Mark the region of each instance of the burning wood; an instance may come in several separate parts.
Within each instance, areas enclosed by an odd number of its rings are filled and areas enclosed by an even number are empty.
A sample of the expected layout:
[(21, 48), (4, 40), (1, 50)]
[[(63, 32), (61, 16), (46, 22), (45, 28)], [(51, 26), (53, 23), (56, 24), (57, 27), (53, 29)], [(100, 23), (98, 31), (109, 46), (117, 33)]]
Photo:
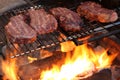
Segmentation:
[(25, 65), (20, 68), (18, 73), (23, 80), (28, 80), (32, 79), (35, 80), (39, 78), (40, 76), (40, 74), (42, 70), (46, 70), (47, 68), (51, 68), (53, 64), (59, 65), (63, 64), (65, 57), (65, 53), (59, 52), (53, 52), (56, 54), (52, 56), (44, 59), (35, 61), (32, 63)]
[[(118, 52), (118, 50), (116, 49), (117, 51), (111, 50), (110, 49), (111, 54), (107, 55), (109, 54), (107, 53), (109, 49), (106, 46), (105, 48), (98, 46), (93, 49), (93, 45), (92, 47), (88, 44), (87, 44), (76, 46), (73, 42), (69, 41), (65, 43), (62, 43), (61, 46), (62, 51), (55, 51), (51, 54), (53, 55), (46, 58), (38, 60), (36, 60), (31, 63), (20, 66), (18, 67), (20, 67), (17, 74), (15, 70), (15, 75), (18, 74), (22, 80), (39, 80), (37, 79), (44, 80), (79, 80), (111, 80), (111, 78), (106, 78), (105, 74), (106, 75), (110, 76), (111, 73), (106, 73), (103, 75), (102, 74), (104, 73), (101, 73), (102, 69), (106, 68), (110, 68), (111, 65), (113, 60), (114, 60)], [(99, 43), (104, 46), (105, 46), (104, 39), (100, 42)], [(67, 45), (67, 49), (66, 47)], [(97, 76), (99, 77), (96, 77)], [(103, 77), (100, 77), (101, 76)]]
[(87, 78), (81, 80), (112, 80), (111, 77), (111, 73), (110, 69), (104, 69), (100, 71), (101, 72), (96, 73), (91, 76)]
[[(63, 80), (61, 79), (70, 80), (76, 80), (76, 78), (79, 79), (83, 79), (93, 75), (94, 73), (98, 72), (102, 69), (107, 68), (109, 68), (117, 54), (113, 53), (115, 54), (108, 55), (107, 50), (104, 50), (104, 49), (100, 51), (95, 50), (88, 46), (88, 44), (86, 44), (78, 46), (74, 46), (74, 48), (70, 48), (70, 50), (68, 49), (64, 49), (68, 45), (72, 43), (70, 42), (64, 44), (62, 45), (61, 43), (62, 49), (62, 50), (63, 52), (57, 52), (53, 53), (56, 54), (52, 56), (42, 60), (35, 61), (32, 63), (21, 67), (19, 71), (19, 75), (21, 76), (23, 80), (35, 79), (46, 80)], [(64, 53), (63, 54), (66, 50), (69, 52)], [(31, 69), (28, 71), (26, 71), (26, 69)], [(23, 75), (26, 74), (26, 76)], [(37, 75), (32, 75), (35, 74)], [(100, 49), (102, 49), (101, 47)]]
[(19, 80), (19, 76), (18, 78), (17, 73), (18, 70), (17, 69), (16, 62), (15, 61), (17, 60), (13, 59), (9, 61), (2, 61), (2, 69), (5, 76), (4, 75), (3, 80), (8, 80), (6, 79), (11, 80)]
[(105, 38), (101, 40), (100, 39), (99, 44), (105, 48), (105, 49), (109, 49), (109, 52), (112, 53), (118, 53), (118, 55), (116, 56), (119, 61), (120, 61), (120, 44), (118, 43), (114, 40), (110, 38)]
[[(47, 79), (57, 80), (55, 79), (60, 80), (64, 79), (67, 80), (72, 80), (72, 79), (74, 80), (74, 77), (78, 75), (79, 77), (79, 79), (85, 78), (92, 75), (94, 72), (98, 72), (96, 71), (98, 70), (109, 67), (110, 66), (112, 62), (111, 61), (112, 58), (115, 58), (115, 54), (114, 56), (108, 56), (106, 52), (107, 51), (101, 52), (104, 54), (98, 54), (96, 51), (96, 55), (91, 49), (87, 48), (86, 49), (86, 45), (80, 45), (82, 46), (77, 46), (73, 52), (72, 54), (74, 55), (70, 56), (67, 56), (65, 60), (65, 65), (64, 63), (60, 69), (59, 71), (58, 68), (55, 67), (47, 71), (46, 70), (43, 74), (44, 76), (45, 77), (41, 79), (44, 80), (49, 80)], [(56, 77), (57, 75), (57, 79)], [(73, 73), (70, 73), (71, 72)], [(60, 76), (62, 77), (59, 77)]]

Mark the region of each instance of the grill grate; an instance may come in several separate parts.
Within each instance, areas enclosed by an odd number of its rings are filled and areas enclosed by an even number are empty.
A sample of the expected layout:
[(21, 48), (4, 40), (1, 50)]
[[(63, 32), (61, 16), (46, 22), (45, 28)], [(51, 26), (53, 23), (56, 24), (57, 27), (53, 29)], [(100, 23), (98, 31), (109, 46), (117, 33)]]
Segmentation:
[[(1, 27), (0, 32), (1, 33), (0, 40), (0, 44), (7, 45), (7, 46), (12, 52), (13, 48), (18, 52), (14, 54), (14, 53), (9, 56), (12, 58), (17, 57), (22, 55), (37, 51), (41, 49), (43, 49), (58, 45), (62, 42), (64, 42), (70, 40), (74, 41), (77, 45), (81, 44), (84, 42), (82, 41), (78, 41), (78, 38), (82, 38), (88, 36), (92, 34), (95, 34), (99, 32), (103, 32), (104, 30), (109, 31), (109, 34), (104, 35), (102, 34), (101, 36), (90, 38), (91, 39), (87, 41), (91, 41), (101, 38), (115, 34), (117, 35), (117, 36), (119, 35), (115, 33), (120, 33), (120, 17), (119, 18), (116, 22), (107, 24), (104, 24), (96, 22), (90, 22), (84, 19), (83, 19), (85, 23), (85, 25), (84, 25), (82, 30), (80, 32), (74, 33), (65, 32), (64, 30), (60, 29), (58, 29), (58, 30), (48, 34), (42, 35), (37, 36), (37, 40), (34, 42), (30, 44), (15, 44), (11, 42), (8, 41), (5, 36), (6, 35), (4, 30), (4, 26), (9, 22), (9, 18), (13, 16), (21, 13), (25, 13), (27, 9), (32, 8), (38, 9), (42, 7), (41, 5), (37, 5), (39, 6), (29, 7), (29, 6), (21, 8), (14, 9), (4, 13), (4, 14), (0, 16), (0, 29)], [(120, 15), (120, 8), (116, 9), (119, 14), (119, 17)], [(117, 32), (116, 30), (117, 28)], [(111, 29), (113, 30), (110, 30)], [(119, 37), (120, 39), (120, 36)]]

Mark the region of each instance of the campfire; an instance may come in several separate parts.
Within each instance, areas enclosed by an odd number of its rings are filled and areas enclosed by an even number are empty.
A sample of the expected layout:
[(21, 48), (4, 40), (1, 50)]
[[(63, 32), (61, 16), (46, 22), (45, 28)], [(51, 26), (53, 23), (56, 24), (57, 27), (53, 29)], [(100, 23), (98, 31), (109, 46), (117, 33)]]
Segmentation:
[[(101, 52), (100, 50), (96, 51), (91, 48), (86, 45), (88, 44), (83, 44), (85, 45), (76, 46), (72, 51), (66, 52), (66, 56), (64, 64), (62, 66), (58, 66), (53, 64), (52, 69), (43, 71), (41, 74), (41, 80), (76, 80), (76, 78), (80, 79), (84, 78), (88, 78), (87, 77), (92, 75), (93, 73), (98, 71), (104, 68), (109, 68), (112, 62), (117, 55), (115, 52), (113, 55), (108, 56), (107, 52), (108, 51), (101, 48)], [(65, 48), (66, 50), (66, 46), (65, 46), (61, 44), (63, 51), (63, 53)], [(71, 47), (69, 44), (71, 43), (66, 44), (65, 42), (65, 44)]]
[[(113, 61), (116, 57), (119, 54), (117, 53), (119, 52), (115, 51), (108, 53), (109, 51), (109, 47), (105, 48), (99, 45), (95, 47), (94, 48), (92, 43), (84, 43), (86, 44), (76, 46), (73, 41), (68, 41), (60, 44), (60, 51), (53, 51), (51, 56), (51, 52), (45, 50), (46, 53), (47, 51), (47, 56), (50, 52), (50, 56), (40, 59), (35, 58), (28, 56), (23, 58), (27, 58), (26, 64), (22, 65), (18, 64), (19, 58), (16, 58), (4, 60), (2, 62), (2, 66), (3, 76), (4, 74), (3, 80), (80, 80), (85, 79), (92, 76), (97, 73), (98, 73), (104, 69), (110, 69)], [(15, 50), (14, 52), (16, 52)]]

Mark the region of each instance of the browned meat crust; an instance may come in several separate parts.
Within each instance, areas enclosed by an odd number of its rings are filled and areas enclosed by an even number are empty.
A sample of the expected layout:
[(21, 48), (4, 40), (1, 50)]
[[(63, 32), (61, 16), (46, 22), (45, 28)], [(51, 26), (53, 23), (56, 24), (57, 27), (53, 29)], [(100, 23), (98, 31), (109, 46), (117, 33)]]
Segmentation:
[(43, 9), (35, 10), (36, 9), (32, 9), (28, 10), (31, 20), (30, 24), (33, 29), (39, 34), (43, 34), (52, 32), (57, 29), (58, 23), (57, 25), (57, 20), (55, 19), (53, 15), (49, 14)]
[(85, 2), (78, 6), (77, 11), (80, 15), (81, 16), (83, 16), (87, 19), (91, 21), (98, 21), (102, 23), (114, 22), (115, 21), (118, 19), (118, 15), (117, 14), (114, 10), (110, 10), (102, 7), (101, 5), (94, 2), (88, 1), (86, 2)]
[(59, 7), (55, 8), (52, 8), (50, 11), (56, 18), (59, 22), (60, 26), (61, 27), (66, 31), (71, 31), (75, 32), (76, 31), (80, 31), (81, 27), (83, 23), (83, 22), (77, 13), (70, 10), (70, 9)]
[(10, 18), (10, 21), (5, 27), (8, 38), (11, 42), (20, 43), (30, 43), (35, 41), (36, 40), (36, 36), (37, 36), (35, 31), (27, 24), (26, 24), (24, 20), (24, 16), (22, 15), (16, 15), (18, 16), (14, 16)]

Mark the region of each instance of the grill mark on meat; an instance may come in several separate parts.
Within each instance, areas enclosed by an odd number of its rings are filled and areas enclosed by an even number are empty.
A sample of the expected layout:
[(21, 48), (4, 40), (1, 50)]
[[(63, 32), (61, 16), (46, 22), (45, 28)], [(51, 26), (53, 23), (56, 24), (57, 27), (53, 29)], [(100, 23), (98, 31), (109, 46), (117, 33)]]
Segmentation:
[(50, 9), (51, 14), (54, 15), (59, 22), (60, 23), (60, 27), (61, 27), (66, 31), (74, 31), (72, 32), (80, 31), (82, 24), (83, 26), (83, 21), (82, 20), (77, 13), (70, 10), (66, 8), (58, 7), (56, 8), (54, 8)]
[[(39, 16), (39, 20), (42, 19), (40, 24), (44, 31), (45, 30), (45, 32), (47, 32), (48, 27), (44, 27), (47, 26), (47, 22), (49, 24), (49, 21), (48, 22), (46, 17), (47, 17), (47, 14), (46, 13), (45, 14), (43, 10), (42, 11), (40, 11), (41, 15)], [(46, 15), (44, 18), (43, 15)], [(42, 24), (43, 22), (44, 24)], [(49, 17), (48, 18), (49, 18)], [(40, 22), (40, 21), (39, 21)]]
[[(27, 28), (21, 26), (27, 26), (27, 25), (23, 23), (25, 22), (21, 20), (19, 20), (23, 18), (19, 17), (21, 15), (18, 15), (18, 17), (14, 17), (13, 21), (12, 19), (13, 23), (14, 23), (16, 24), (12, 26), (17, 26), (19, 27), (14, 27), (12, 28), (17, 28), (13, 30), (17, 30), (18, 34), (23, 34), (26, 33), (29, 34), (29, 30), (28, 32)], [(20, 24), (21, 24), (21, 25), (20, 26)], [(22, 28), (19, 28), (20, 27)], [(23, 32), (24, 32), (24, 33), (23, 33)]]
[[(57, 15), (59, 15), (65, 12), (65, 11), (60, 8), (56, 8), (55, 12), (56, 10), (59, 14)], [(55, 14), (55, 13), (54, 12), (54, 14)]]
[(30, 24), (33, 29), (39, 34), (43, 34), (52, 32), (57, 29), (57, 20), (54, 18), (55, 17), (49, 14), (43, 9), (35, 10), (34, 9), (32, 10), (27, 11), (29, 12), (29, 15), (31, 19), (31, 23)]
[[(19, 24), (21, 24), (22, 25), (22, 22), (20, 23), (20, 21), (16, 19), (13, 20), (13, 22), (11, 22), (12, 25), (11, 26), (13, 25), (13, 26), (17, 26), (17, 27), (12, 27), (13, 28), (13, 30), (18, 30), (16, 31), (17, 32), (17, 34), (21, 34), (22, 29), (21, 28), (19, 28), (19, 26), (22, 27)], [(13, 23), (14, 23), (14, 24)], [(24, 29), (23, 30), (24, 30)], [(14, 32), (15, 32), (15, 31)]]
[[(43, 31), (42, 30), (46, 32), (47, 32), (44, 26), (46, 26), (46, 23), (45, 18), (41, 17), (47, 13), (42, 12), (44, 11), (43, 10), (42, 8), (40, 12), (40, 10), (35, 10), (37, 11), (36, 15), (37, 13), (38, 19), (35, 19), (39, 22), (37, 22), (40, 27), (36, 27), (37, 28), (39, 28), (37, 29)], [(40, 13), (42, 14), (39, 14)], [(43, 23), (45, 24), (42, 24)], [(40, 25), (41, 25), (42, 26), (40, 26)], [(42, 33), (43, 33), (44, 32), (42, 32)]]
[[(15, 32), (16, 29), (17, 31), (17, 28), (16, 27), (12, 27), (11, 29), (10, 27), (11, 31)], [(7, 24), (10, 25), (5, 27), (14, 26), (16, 25), (14, 25), (10, 22)], [(17, 34), (20, 32), (16, 31)]]
[(62, 9), (64, 8), (57, 8), (57, 9), (60, 13), (61, 14), (65, 15), (62, 13), (69, 13), (69, 12), (66, 8)]
[(26, 24), (24, 20), (24, 17), (21, 13), (20, 15), (14, 16), (11, 18), (10, 17), (10, 21), (5, 27), (5, 29), (7, 33), (8, 37), (11, 42), (20, 43), (21, 44), (34, 42), (36, 40), (36, 36), (37, 36), (35, 31), (27, 24)]
[(78, 6), (77, 11), (81, 17), (82, 16), (83, 16), (87, 19), (91, 21), (98, 21), (102, 23), (114, 22), (115, 21), (119, 18), (118, 17), (117, 13), (113, 10), (111, 10), (104, 8), (99, 4), (94, 2), (88, 1), (86, 2), (85, 2)]

